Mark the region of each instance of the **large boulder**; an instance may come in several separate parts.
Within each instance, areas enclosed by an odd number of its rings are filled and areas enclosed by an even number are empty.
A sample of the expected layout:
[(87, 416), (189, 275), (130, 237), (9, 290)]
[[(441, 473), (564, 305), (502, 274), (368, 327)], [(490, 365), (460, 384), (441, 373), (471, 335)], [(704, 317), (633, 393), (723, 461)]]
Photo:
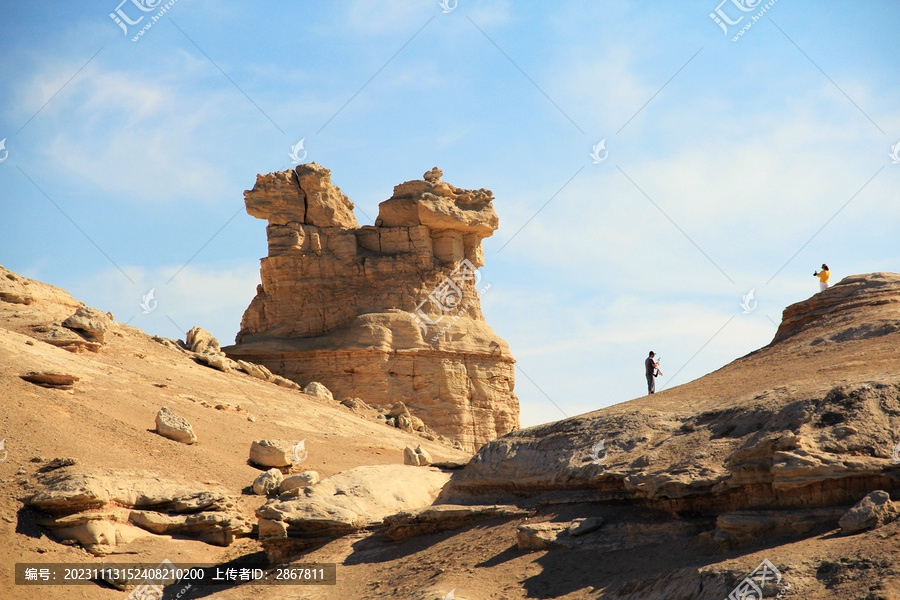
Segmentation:
[(848, 534), (879, 527), (894, 520), (898, 517), (898, 508), (891, 500), (887, 491), (877, 490), (868, 494), (839, 519), (839, 525), (843, 533)]
[(212, 353), (216, 354), (221, 352), (219, 341), (209, 332), (199, 327), (195, 326), (186, 333), (185, 344), (188, 349), (194, 352), (201, 354)]
[(268, 495), (278, 490), (283, 481), (283, 475), (278, 468), (273, 468), (260, 474), (255, 480), (252, 486), (254, 493), (258, 495)]
[(331, 401), (334, 399), (332, 394), (324, 384), (314, 381), (306, 385), (303, 389), (303, 393), (317, 397), (323, 400)]
[(79, 333), (89, 340), (101, 343), (104, 341), (105, 334), (110, 328), (112, 322), (108, 314), (94, 308), (82, 306), (74, 314), (63, 321), (62, 325)]
[(162, 407), (158, 412), (156, 416), (156, 432), (162, 436), (184, 444), (192, 444), (196, 442), (197, 438), (193, 431), (191, 424), (185, 419), (177, 414), (168, 407)]
[(286, 467), (293, 464), (292, 455), (296, 442), (290, 442), (282, 440), (257, 440), (252, 442), (250, 450), (250, 461), (258, 465), (265, 467)]

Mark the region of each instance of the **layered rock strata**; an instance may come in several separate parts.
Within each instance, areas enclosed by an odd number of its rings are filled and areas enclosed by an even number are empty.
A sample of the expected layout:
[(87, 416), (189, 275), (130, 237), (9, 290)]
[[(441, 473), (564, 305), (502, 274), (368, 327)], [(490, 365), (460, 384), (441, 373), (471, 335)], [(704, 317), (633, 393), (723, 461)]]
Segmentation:
[(268, 256), (261, 261), (261, 284), (243, 319), (235, 345), (223, 349), (230, 358), (256, 362), (304, 386), (313, 380), (322, 382), (337, 398), (358, 397), (370, 404), (391, 405), (401, 399), (435, 431), (459, 441), (466, 450), (474, 450), (485, 443), (518, 427), (518, 401), (514, 393), (514, 362), (507, 344), (483, 321), (478, 294), (488, 287), (477, 268), (483, 266), (482, 240), (499, 227), (490, 190), (465, 190), (442, 182), (439, 168), (427, 172), (424, 179), (397, 185), (391, 198), (381, 204), (375, 226), (357, 226), (352, 204), (331, 181), (330, 171), (314, 163), (297, 166), (296, 170), (260, 175), (254, 188), (244, 193), (248, 214), (267, 220)]

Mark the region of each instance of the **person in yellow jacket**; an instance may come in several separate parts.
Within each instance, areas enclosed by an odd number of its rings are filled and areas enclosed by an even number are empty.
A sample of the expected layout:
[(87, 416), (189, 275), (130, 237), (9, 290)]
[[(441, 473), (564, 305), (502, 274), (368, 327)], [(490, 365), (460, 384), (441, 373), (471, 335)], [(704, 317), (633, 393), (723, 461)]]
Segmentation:
[(829, 268), (827, 264), (823, 263), (820, 271), (814, 272), (814, 276), (818, 277), (820, 281), (820, 290), (822, 291), (826, 290), (829, 286), (830, 272)]

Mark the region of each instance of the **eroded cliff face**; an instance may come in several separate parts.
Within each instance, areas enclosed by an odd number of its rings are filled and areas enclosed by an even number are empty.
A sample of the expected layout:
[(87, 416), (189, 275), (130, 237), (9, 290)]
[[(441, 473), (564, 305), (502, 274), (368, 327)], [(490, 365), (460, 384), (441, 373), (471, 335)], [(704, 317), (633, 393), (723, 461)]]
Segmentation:
[(490, 286), (477, 269), (484, 265), (481, 241), (499, 227), (490, 190), (464, 190), (442, 182), (439, 168), (427, 172), (425, 178), (397, 185), (391, 198), (381, 204), (376, 225), (358, 227), (349, 199), (331, 182), (330, 171), (312, 162), (294, 170), (258, 176), (255, 187), (244, 193), (248, 214), (268, 220), (269, 256), (261, 260), (261, 285), (245, 314), (235, 345), (223, 349), (230, 357), (251, 360), (303, 385), (314, 380), (325, 384), (337, 399), (356, 396), (371, 404), (391, 404), (402, 400), (434, 430), (457, 440), (469, 451), (518, 427), (518, 401), (514, 393), (514, 362), (507, 344), (484, 322), (478, 294)]

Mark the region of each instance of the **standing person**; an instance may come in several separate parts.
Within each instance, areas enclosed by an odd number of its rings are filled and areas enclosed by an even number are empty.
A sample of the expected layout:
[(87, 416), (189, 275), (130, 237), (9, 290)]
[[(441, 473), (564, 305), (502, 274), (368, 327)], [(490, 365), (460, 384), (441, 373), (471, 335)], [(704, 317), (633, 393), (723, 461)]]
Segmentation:
[(648, 387), (648, 393), (651, 394), (655, 393), (655, 378), (657, 374), (657, 369), (659, 362), (654, 362), (655, 353), (651, 350), (648, 357), (645, 361), (645, 369)]
[(821, 267), (821, 271), (814, 272), (814, 276), (818, 277), (820, 281), (820, 291), (826, 290), (829, 286), (830, 272), (829, 268), (827, 264), (823, 263)]

